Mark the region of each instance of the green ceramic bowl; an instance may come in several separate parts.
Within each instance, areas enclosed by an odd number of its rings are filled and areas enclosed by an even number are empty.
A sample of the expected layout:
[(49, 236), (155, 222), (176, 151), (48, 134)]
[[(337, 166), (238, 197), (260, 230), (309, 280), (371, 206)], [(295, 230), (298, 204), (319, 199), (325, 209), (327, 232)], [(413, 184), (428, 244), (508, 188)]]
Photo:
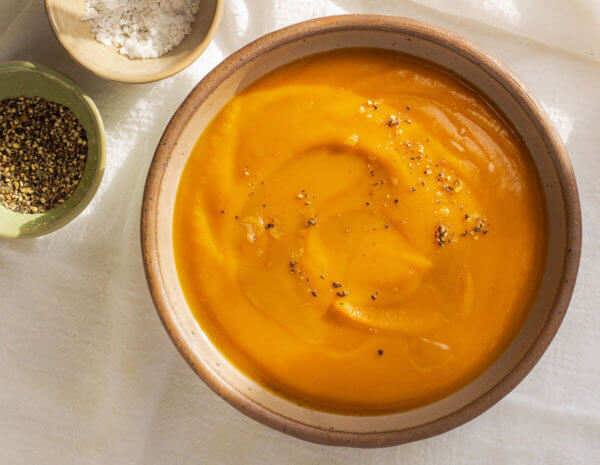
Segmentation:
[(69, 107), (76, 115), (87, 133), (88, 145), (88, 156), (83, 176), (71, 197), (61, 205), (46, 212), (37, 214), (29, 214), (12, 212), (0, 205), (0, 237), (13, 238), (20, 238), (40, 236), (55, 231), (68, 223), (84, 210), (96, 192), (104, 172), (105, 160), (105, 138), (104, 129), (100, 114), (92, 99), (72, 81), (62, 74), (45, 66), (23, 61), (0, 63), (0, 100), (12, 97), (24, 96), (29, 97), (38, 96)]

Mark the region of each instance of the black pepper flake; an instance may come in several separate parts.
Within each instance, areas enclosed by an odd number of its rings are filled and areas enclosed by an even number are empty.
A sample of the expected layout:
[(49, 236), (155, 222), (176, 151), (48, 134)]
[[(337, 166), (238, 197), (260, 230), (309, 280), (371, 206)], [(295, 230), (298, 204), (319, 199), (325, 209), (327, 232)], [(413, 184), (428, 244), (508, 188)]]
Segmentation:
[(263, 227), (267, 230), (273, 228), (275, 226), (274, 223), (268, 223)]
[(377, 295), (373, 294), (370, 296), (373, 301), (375, 301), (377, 297), (375, 296)]
[(307, 220), (305, 224), (307, 228), (308, 227), (313, 226), (317, 224), (317, 222), (315, 218), (309, 218), (311, 219)]
[(332, 282), (332, 287), (336, 288), (340, 288), (341, 286), (342, 285), (338, 282)]
[(314, 289), (311, 293), (314, 297), (317, 297), (317, 293)]
[(336, 292), (336, 296), (337, 295), (340, 297), (344, 297), (348, 295), (348, 293), (344, 290)]
[(448, 230), (445, 226), (441, 225), (439, 225), (435, 230), (435, 239), (439, 246), (441, 247), (445, 246), (446, 242), (450, 242)]
[(383, 355), (383, 351), (382, 349), (378, 349), (377, 353), (378, 353), (379, 356), (382, 356)]
[[(474, 217), (476, 225), (469, 230), (465, 230), (461, 235), (462, 236), (470, 235), (477, 239), (480, 233), (484, 235), (488, 234), (488, 228), (490, 224), (488, 223), (487, 218)], [(469, 216), (466, 213), (464, 217), (467, 222), (472, 222), (473, 216)]]
[(397, 198), (395, 198), (394, 201), (395, 204), (398, 204), (399, 203), (399, 199)]

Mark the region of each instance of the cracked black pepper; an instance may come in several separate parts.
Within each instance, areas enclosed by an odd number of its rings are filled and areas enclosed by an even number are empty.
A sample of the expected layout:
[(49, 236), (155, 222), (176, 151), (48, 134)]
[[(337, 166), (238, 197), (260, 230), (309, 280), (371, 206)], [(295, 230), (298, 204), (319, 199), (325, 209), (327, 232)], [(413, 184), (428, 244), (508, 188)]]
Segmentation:
[(5, 99), (0, 102), (0, 204), (13, 211), (23, 213), (40, 213), (63, 204), (74, 192), (82, 177), (87, 159), (88, 149), (87, 135), (76, 116), (68, 107), (37, 97), (21, 97)]

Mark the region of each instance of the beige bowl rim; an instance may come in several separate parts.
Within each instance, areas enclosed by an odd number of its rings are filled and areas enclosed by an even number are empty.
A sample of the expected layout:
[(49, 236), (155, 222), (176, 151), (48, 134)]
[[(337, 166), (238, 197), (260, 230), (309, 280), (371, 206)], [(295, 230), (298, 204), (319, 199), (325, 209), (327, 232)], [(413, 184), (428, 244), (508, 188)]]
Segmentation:
[(154, 82), (168, 78), (182, 71), (193, 63), (206, 49), (213, 39), (220, 24), (223, 12), (225, 0), (216, 0), (216, 8), (214, 16), (206, 35), (201, 42), (194, 47), (193, 52), (180, 61), (167, 68), (157, 72), (146, 74), (140, 74), (136, 77), (127, 78), (121, 77), (117, 78), (111, 73), (98, 66), (91, 60), (87, 60), (79, 54), (75, 52), (63, 38), (63, 33), (57, 25), (51, 5), (51, 0), (45, 0), (45, 6), (47, 17), (54, 35), (74, 61), (84, 68), (102, 78), (110, 81), (131, 84), (138, 84)]

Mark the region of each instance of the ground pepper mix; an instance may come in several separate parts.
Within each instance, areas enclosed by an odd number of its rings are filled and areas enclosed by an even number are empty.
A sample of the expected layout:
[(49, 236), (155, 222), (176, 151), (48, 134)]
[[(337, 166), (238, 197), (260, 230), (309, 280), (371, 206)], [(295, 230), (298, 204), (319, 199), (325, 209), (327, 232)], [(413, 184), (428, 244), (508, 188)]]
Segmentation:
[(71, 196), (81, 179), (85, 168), (88, 150), (87, 135), (76, 116), (68, 107), (37, 97), (21, 97), (5, 99), (0, 102), (0, 203), (11, 211), (26, 213), (40, 213), (60, 205)]

